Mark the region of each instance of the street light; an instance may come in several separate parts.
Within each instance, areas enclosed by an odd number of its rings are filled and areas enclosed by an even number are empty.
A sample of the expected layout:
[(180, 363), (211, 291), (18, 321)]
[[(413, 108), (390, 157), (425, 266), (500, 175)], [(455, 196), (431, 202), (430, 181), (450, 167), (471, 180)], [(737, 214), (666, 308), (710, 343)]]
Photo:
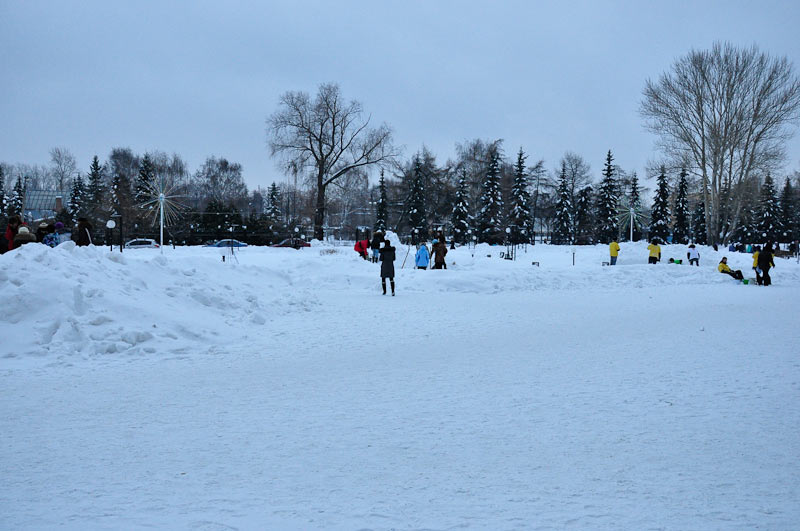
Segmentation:
[[(121, 214), (117, 213), (115, 210), (111, 215), (112, 218), (119, 218), (119, 222), (120, 244), (120, 252), (124, 251), (123, 250), (123, 229), (122, 218)], [(109, 220), (109, 223), (113, 222), (113, 220)], [(112, 235), (113, 237), (113, 233), (112, 231)], [(116, 221), (115, 224), (116, 226)]]
[(107, 230), (107, 236), (109, 244), (110, 250), (111, 251), (113, 251), (113, 244), (112, 240), (113, 230), (115, 228), (116, 224), (114, 220), (108, 220), (106, 224)]

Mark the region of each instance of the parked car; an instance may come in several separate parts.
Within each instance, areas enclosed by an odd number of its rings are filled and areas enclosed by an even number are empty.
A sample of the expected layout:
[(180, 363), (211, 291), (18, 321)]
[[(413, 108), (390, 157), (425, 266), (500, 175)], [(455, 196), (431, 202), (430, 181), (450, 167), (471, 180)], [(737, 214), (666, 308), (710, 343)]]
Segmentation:
[(299, 249), (303, 247), (311, 247), (310, 243), (298, 238), (289, 238), (275, 244), (270, 245), (270, 247), (286, 247), (290, 248)]
[(205, 246), (210, 247), (247, 247), (248, 245), (247, 243), (243, 242), (233, 239), (223, 239), (207, 245)]
[(124, 247), (127, 249), (148, 248), (159, 248), (159, 244), (155, 240), (151, 239), (143, 239), (141, 238), (132, 240), (126, 243)]

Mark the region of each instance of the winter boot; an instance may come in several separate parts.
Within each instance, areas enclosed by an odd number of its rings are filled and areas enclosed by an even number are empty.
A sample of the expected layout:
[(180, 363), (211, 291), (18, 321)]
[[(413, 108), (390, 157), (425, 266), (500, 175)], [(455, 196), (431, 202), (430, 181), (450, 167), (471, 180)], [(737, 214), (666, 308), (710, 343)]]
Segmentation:
[(391, 292), (392, 296), (395, 296), (395, 283), (393, 279), (391, 281), (390, 279), (391, 288)]
[(384, 294), (385, 296), (387, 292), (386, 289), (386, 283), (385, 279), (382, 279), (383, 296)]

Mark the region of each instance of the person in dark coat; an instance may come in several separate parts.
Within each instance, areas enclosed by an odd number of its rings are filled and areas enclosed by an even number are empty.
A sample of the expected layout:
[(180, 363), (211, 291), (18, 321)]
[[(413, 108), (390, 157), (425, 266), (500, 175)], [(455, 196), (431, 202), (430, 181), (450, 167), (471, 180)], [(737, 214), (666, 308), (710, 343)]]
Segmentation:
[(3, 241), (0, 242), (0, 254), (1, 254), (14, 249), (15, 245), (14, 240), (22, 223), (20, 217), (15, 215), (10, 217), (9, 216), (7, 227), (3, 237)]
[(434, 260), (434, 264), (433, 269), (447, 269), (445, 258), (448, 251), (447, 244), (443, 237), (441, 234), (432, 248), (432, 252)]
[(36, 233), (36, 242), (42, 243), (44, 238), (48, 233), (48, 224), (45, 222), (41, 222), (38, 226)]
[(86, 218), (80, 217), (82, 218), (78, 218), (78, 224), (76, 230), (75, 240), (77, 246), (87, 246), (92, 244), (91, 233), (92, 227)]
[(35, 234), (31, 232), (26, 226), (21, 226), (18, 231), (14, 239), (14, 247), (17, 248), (30, 243), (37, 243), (37, 239)]
[(767, 286), (771, 285), (771, 279), (769, 275), (769, 269), (774, 266), (775, 268), (772, 244), (768, 242), (764, 248), (759, 253), (757, 260), (758, 267), (761, 271), (762, 285)]
[(386, 296), (386, 279), (390, 278), (391, 292), (392, 296), (395, 296), (394, 266), (395, 254), (395, 249), (391, 244), (389, 240), (384, 240), (384, 243), (380, 250), (381, 272), (381, 277), (383, 292)]
[(372, 263), (379, 263), (379, 253), (381, 245), (384, 239), (383, 235), (380, 231), (376, 231), (373, 235), (372, 242), (371, 240), (370, 248), (372, 251)]

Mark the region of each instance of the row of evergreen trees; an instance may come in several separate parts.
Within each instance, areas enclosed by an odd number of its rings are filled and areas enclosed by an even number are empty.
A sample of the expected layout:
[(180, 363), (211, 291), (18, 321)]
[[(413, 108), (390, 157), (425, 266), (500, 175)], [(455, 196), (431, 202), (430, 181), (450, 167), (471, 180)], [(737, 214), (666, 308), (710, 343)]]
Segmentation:
[[(552, 210), (548, 225), (552, 244), (579, 244), (607, 243), (613, 240), (638, 240), (645, 236), (662, 241), (707, 243), (703, 190), (691, 192), (687, 171), (681, 169), (673, 188), (664, 166), (658, 173), (652, 204), (646, 206), (641, 196), (642, 191), (636, 174), (622, 176), (611, 152), (607, 153), (600, 183), (595, 187), (589, 185), (576, 189), (568, 174), (566, 162), (562, 162), (561, 171), (551, 197), (531, 194), (530, 172), (526, 166), (526, 154), (520, 150), (513, 168), (513, 176), (503, 189), (501, 177), (499, 143), (489, 146), (475, 206), (470, 204), (472, 186), (464, 166), (457, 168), (458, 178), (451, 209), (450, 223), (453, 237), (457, 242), (516, 243), (529, 242), (534, 236), (534, 221), (548, 214), (541, 211), (550, 199)], [(773, 241), (788, 242), (800, 238), (800, 200), (788, 177), (779, 198), (771, 177), (767, 175), (758, 195), (759, 199), (748, 206), (737, 234), (739, 241)], [(407, 178), (407, 192), (402, 204), (402, 214), (395, 227), (403, 225), (402, 215), (408, 216), (406, 226), (412, 238), (427, 239), (431, 227), (426, 198), (440, 194), (430, 191), (437, 183), (426, 174), (425, 154), (414, 156)], [(389, 225), (387, 182), (382, 173), (378, 187), (379, 199), (377, 203), (375, 230), (385, 230)], [(537, 198), (541, 201), (538, 216), (535, 211)], [(504, 196), (510, 204), (505, 207)]]
[[(590, 199), (592, 195), (591, 186), (580, 190), (578, 204), (573, 206), (566, 184), (566, 170), (562, 170), (552, 241), (557, 244), (608, 242), (617, 239), (640, 239), (645, 229), (649, 238), (686, 244), (691, 241), (701, 244), (707, 244), (704, 195), (698, 192), (694, 210), (690, 211), (689, 187), (686, 169), (681, 170), (674, 190), (670, 187), (666, 169), (662, 166), (656, 180), (656, 189), (648, 216), (641, 199), (638, 178), (633, 174), (627, 191), (621, 190), (614, 178), (613, 156), (609, 150), (593, 211)], [(752, 202), (734, 239), (743, 242), (771, 241), (787, 243), (800, 238), (800, 198), (787, 177), (779, 199), (772, 178), (768, 173), (765, 178), (757, 201)]]
[[(677, 242), (706, 242), (704, 194), (689, 181), (685, 170), (676, 175), (673, 187), (664, 167), (658, 176), (652, 202), (646, 206), (636, 173), (625, 174), (608, 151), (599, 184), (592, 184), (585, 164), (585, 180), (576, 179), (566, 158), (551, 179), (544, 174), (542, 160), (529, 167), (526, 154), (520, 149), (512, 165), (503, 159), (499, 143), (476, 142), (459, 147), (459, 158), (440, 167), (427, 149), (417, 154), (394, 180), (381, 174), (377, 187), (369, 191), (366, 179), (358, 196), (348, 199), (353, 205), (366, 205), (371, 193), (375, 208), (375, 230), (392, 229), (419, 239), (429, 238), (431, 230), (445, 229), (457, 242), (521, 243), (531, 241), (536, 231), (556, 244), (587, 244), (647, 236)], [(211, 157), (192, 179), (182, 180), (167, 176), (184, 207), (178, 220), (168, 231), (179, 241), (221, 238), (230, 233), (253, 242), (269, 243), (285, 236), (313, 214), (313, 202), (305, 192), (292, 193), (291, 212), (276, 184), (249, 196), (240, 178), (241, 166)], [(102, 232), (106, 220), (116, 213), (127, 237), (154, 235), (152, 210), (142, 205), (154, 196), (157, 180), (166, 178), (163, 160), (113, 151), (105, 165), (95, 156), (85, 176), (78, 175), (72, 180), (65, 211), (58, 216), (67, 225), (84, 216)], [(744, 203), (735, 237), (738, 241), (790, 241), (800, 237), (798, 226), (798, 193), (788, 178), (780, 195), (768, 175), (761, 186), (750, 194), (751, 200)], [(18, 176), (12, 190), (6, 190), (4, 168), (0, 164), (0, 217), (21, 212), (24, 204), (26, 180)], [(356, 227), (344, 225), (339, 234), (345, 237)]]
[[(175, 196), (174, 202), (178, 205), (178, 216), (174, 225), (168, 228), (168, 233), (177, 239), (185, 241), (190, 234), (199, 234), (193, 243), (199, 243), (199, 240), (224, 237), (228, 233), (257, 235), (256, 239), (263, 243), (271, 243), (287, 234), (281, 207), (281, 196), (278, 186), (274, 183), (269, 187), (266, 197), (254, 193), (254, 198), (264, 204), (258, 205), (250, 203), (251, 207), (243, 212), (234, 202), (212, 195), (204, 200), (198, 198), (190, 182), (176, 182), (159, 174), (149, 155), (145, 154), (140, 160), (136, 177), (132, 180), (123, 172), (116, 172), (109, 178), (109, 169), (101, 164), (97, 155), (93, 158), (86, 176), (77, 173), (72, 180), (64, 211), (56, 213), (56, 219), (69, 227), (75, 224), (79, 218), (87, 218), (94, 228), (99, 240), (103, 239), (106, 221), (113, 218), (122, 223), (127, 237), (152, 236), (155, 232), (155, 208), (153, 202), (163, 190)], [(10, 194), (5, 193), (5, 173), (0, 165), (0, 221), (14, 215), (23, 216), (27, 192), (24, 179), (20, 174)]]

